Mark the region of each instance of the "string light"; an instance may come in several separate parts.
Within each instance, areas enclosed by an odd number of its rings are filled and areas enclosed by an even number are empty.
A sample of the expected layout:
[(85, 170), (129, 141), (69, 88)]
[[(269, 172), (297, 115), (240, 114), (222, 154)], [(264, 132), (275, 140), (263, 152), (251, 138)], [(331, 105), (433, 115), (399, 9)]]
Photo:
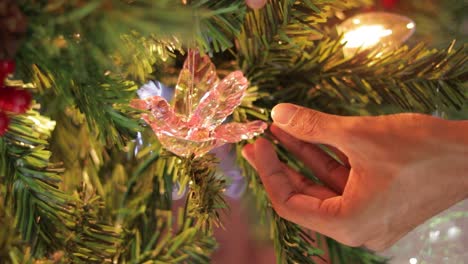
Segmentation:
[(399, 46), (409, 38), (415, 32), (415, 23), (409, 18), (399, 15), (383, 12), (371, 12), (352, 17), (344, 21), (338, 28), (340, 34), (342, 34), (342, 44), (344, 44), (343, 50), (346, 57), (349, 57), (354, 55), (360, 51), (369, 49), (378, 46), (387, 51)]

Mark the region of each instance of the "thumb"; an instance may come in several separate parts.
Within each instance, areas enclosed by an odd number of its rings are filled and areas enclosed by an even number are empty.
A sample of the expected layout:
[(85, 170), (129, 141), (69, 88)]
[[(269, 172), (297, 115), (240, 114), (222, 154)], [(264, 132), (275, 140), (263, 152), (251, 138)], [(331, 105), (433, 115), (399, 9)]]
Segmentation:
[(349, 126), (350, 117), (344, 117), (327, 114), (307, 108), (292, 104), (283, 103), (275, 106), (272, 111), (272, 117), (275, 124), (284, 131), (293, 136), (304, 141), (314, 143), (322, 143), (336, 146), (341, 145), (346, 138), (344, 134)]

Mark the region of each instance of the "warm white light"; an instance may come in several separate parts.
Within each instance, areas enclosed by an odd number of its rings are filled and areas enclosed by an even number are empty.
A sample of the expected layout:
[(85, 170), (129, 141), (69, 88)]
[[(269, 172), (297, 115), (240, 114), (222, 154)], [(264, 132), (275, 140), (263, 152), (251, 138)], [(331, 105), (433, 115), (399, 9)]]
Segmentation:
[(394, 14), (383, 12), (369, 12), (352, 17), (344, 21), (338, 28), (339, 33), (343, 35), (342, 43), (343, 43), (343, 50), (346, 57), (354, 56), (358, 52), (378, 46), (380, 50), (377, 56), (381, 56), (385, 52), (394, 49), (409, 38), (415, 32), (415, 23), (410, 19), (406, 17)]
[(460, 228), (456, 226), (453, 226), (448, 229), (447, 234), (449, 238), (454, 238), (459, 237), (457, 236), (461, 234), (461, 230)]
[(417, 264), (418, 262), (419, 261), (415, 258), (411, 258), (409, 261), (410, 264)]
[(436, 231), (431, 231), (429, 234), (429, 241), (432, 242), (436, 242), (438, 239), (440, 235), (440, 231), (438, 230), (434, 230)]
[(351, 48), (357, 48), (361, 47), (365, 49), (374, 46), (379, 43), (380, 40), (384, 37), (386, 37), (392, 34), (392, 29), (387, 29), (381, 25), (363, 25), (353, 30), (346, 32), (343, 36), (342, 43), (346, 43), (346, 47)]

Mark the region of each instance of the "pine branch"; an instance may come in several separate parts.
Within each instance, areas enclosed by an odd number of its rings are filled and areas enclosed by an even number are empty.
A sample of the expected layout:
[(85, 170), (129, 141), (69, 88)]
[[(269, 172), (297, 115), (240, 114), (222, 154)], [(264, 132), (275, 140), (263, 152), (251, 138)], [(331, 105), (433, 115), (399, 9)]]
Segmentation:
[[(70, 109), (65, 114), (61, 114), (57, 117), (60, 122), (55, 135), (60, 141), (54, 148), (56, 155), (69, 157), (64, 164), (79, 175), (67, 174), (68, 176), (82, 178), (90, 186), (94, 186), (106, 202), (106, 208), (97, 208), (91, 207), (93, 215), (99, 210), (106, 219), (115, 222), (125, 230), (122, 242), (114, 235), (108, 237), (109, 241), (104, 241), (97, 244), (92, 242), (104, 239), (93, 226), (87, 227), (88, 210), (83, 209), (91, 206), (80, 206), (77, 211), (81, 212), (77, 219), (76, 238), (67, 245), (77, 247), (71, 252), (78, 252), (72, 256), (75, 262), (93, 262), (99, 260), (109, 261), (113, 253), (120, 261), (132, 261), (143, 262), (148, 261), (161, 262), (194, 261), (198, 259), (202, 263), (207, 263), (210, 255), (216, 245), (206, 220), (213, 215), (209, 208), (213, 206), (209, 199), (217, 195), (204, 195), (212, 193), (211, 189), (217, 181), (204, 181), (211, 176), (200, 172), (210, 168), (210, 164), (187, 166), (193, 162), (186, 161), (187, 167), (177, 158), (165, 154), (161, 155), (161, 146), (155, 139), (154, 134), (150, 131), (132, 141), (126, 146), (127, 152), (123, 154), (116, 148), (107, 150), (92, 138), (88, 130), (83, 116)], [(175, 180), (186, 186), (192, 179), (191, 174), (202, 173), (199, 177), (204, 187), (195, 191), (201, 199), (191, 199), (190, 205), (198, 205), (203, 209), (193, 206), (192, 212), (183, 217), (188, 222), (176, 227), (176, 231), (172, 231), (172, 220), (164, 217), (172, 217), (170, 212), (172, 185)], [(98, 233), (97, 237), (88, 233), (87, 241), (82, 241), (80, 234), (88, 230)], [(112, 243), (114, 251), (101, 249)], [(198, 172), (187, 172), (189, 167)], [(69, 182), (68, 189), (76, 183)], [(75, 146), (77, 141), (86, 143)], [(117, 229), (107, 227), (108, 232)], [(89, 193), (81, 191), (82, 195)], [(106, 155), (112, 157), (105, 159)], [(196, 184), (190, 185), (195, 188)]]
[[(74, 191), (82, 188), (83, 183), (94, 189), (99, 196), (105, 197), (99, 173), (102, 168), (106, 163), (105, 157), (107, 156), (106, 150), (106, 145), (99, 141), (95, 134), (90, 129), (86, 122), (85, 116), (76, 109), (69, 107), (63, 112), (55, 112), (50, 113), (51, 117), (57, 122), (51, 141), (50, 148), (53, 154), (51, 158), (53, 161), (62, 162), (65, 169), (61, 186), (65, 190)], [(56, 104), (51, 99), (51, 105)]]
[(197, 224), (192, 217), (179, 213), (179, 219), (175, 227), (176, 231), (172, 229), (173, 224), (172, 213), (171, 211), (158, 210), (156, 213), (158, 219), (155, 232), (151, 234), (149, 243), (143, 243), (141, 233), (137, 232), (129, 234), (131, 238), (131, 249), (129, 261), (136, 263), (209, 263), (210, 259), (210, 255), (216, 247), (216, 243), (211, 234), (206, 234), (200, 231)]
[[(221, 192), (223, 188), (222, 182), (213, 175), (215, 162), (214, 158), (192, 159), (181, 159), (165, 152), (158, 142), (146, 143), (154, 140), (154, 135), (150, 131), (148, 135), (144, 134), (141, 140), (145, 142), (144, 147), (137, 142), (130, 144), (128, 153), (132, 153), (126, 160), (124, 169), (115, 174), (116, 178), (109, 181), (114, 183), (116, 179), (128, 178), (127, 185), (120, 207), (114, 209), (118, 212), (116, 216), (117, 220), (127, 232), (123, 245), (122, 252), (118, 257), (120, 261), (133, 261), (137, 263), (209, 263), (210, 255), (216, 247), (216, 242), (213, 237), (212, 224), (219, 224), (219, 216), (218, 209), (225, 206), (221, 196)], [(174, 217), (170, 211), (172, 202), (171, 197), (173, 186), (176, 182), (190, 189), (184, 210)]]
[(112, 226), (100, 223), (99, 211), (103, 204), (99, 196), (96, 196), (93, 189), (83, 184), (82, 188), (79, 192), (79, 200), (83, 202), (76, 205), (76, 216), (75, 225), (73, 229), (73, 236), (68, 242), (66, 246), (68, 252), (70, 252), (70, 258), (73, 263), (113, 263), (113, 259), (117, 252), (117, 248), (122, 243), (119, 233), (122, 231)]
[(316, 39), (320, 39), (324, 33), (321, 24), (327, 21), (334, 13), (356, 7), (368, 5), (371, 1), (365, 0), (337, 1), (330, 0), (321, 1), (305, 0), (301, 1), (285, 0), (280, 1), (269, 1), (267, 5), (260, 10), (251, 11), (247, 13), (242, 31), (238, 38), (239, 64), (251, 81), (256, 81), (251, 78), (260, 79), (256, 67), (264, 65), (268, 60), (269, 56), (273, 54), (272, 46), (284, 43), (290, 43), (292, 38), (300, 40), (301, 44), (293, 47), (298, 50), (303, 46), (313, 46)]
[(245, 1), (239, 0), (221, 0), (217, 1), (203, 0), (191, 0), (191, 6), (198, 10), (206, 10), (208, 13), (206, 18), (200, 17), (200, 21), (194, 33), (194, 37), (197, 42), (197, 46), (202, 50), (208, 52), (220, 52), (232, 47), (233, 45), (233, 40), (240, 32), (246, 10)]
[[(295, 83), (281, 81), (279, 87), (287, 87), (276, 92), (274, 97), (306, 105), (310, 105), (321, 99), (322, 95), (349, 103), (355, 103), (361, 107), (366, 104), (381, 105), (387, 104), (400, 107), (402, 109), (430, 113), (440, 106), (452, 107), (460, 110), (466, 102), (464, 92), (466, 80), (466, 64), (468, 60), (466, 56), (467, 45), (457, 50), (450, 48), (440, 51), (427, 49), (422, 45), (417, 46), (410, 50), (405, 47), (393, 52), (382, 55), (377, 51), (363, 53), (349, 59), (341, 59), (341, 45), (336, 41), (322, 41), (317, 47), (291, 57), (291, 61), (284, 64), (278, 77), (280, 81), (286, 75), (293, 79)], [(316, 74), (307, 74), (312, 72)]]
[[(53, 92), (63, 100), (61, 107), (77, 106), (86, 117), (89, 125), (103, 142), (123, 146), (124, 141), (138, 129), (136, 122), (127, 114), (132, 112), (124, 107), (135, 94), (135, 86), (124, 78), (130, 77), (142, 80), (152, 72), (152, 66), (157, 59), (173, 52), (180, 47), (173, 35), (187, 42), (191, 41), (180, 36), (192, 36), (191, 32), (205, 31), (205, 27), (212, 27), (214, 49), (230, 47), (227, 38), (232, 39), (230, 31), (240, 27), (241, 16), (235, 11), (240, 5), (240, 0), (229, 5), (227, 0), (216, 4), (205, 1), (199, 1), (191, 8), (183, 6), (180, 2), (170, 1), (157, 1), (141, 0), (128, 5), (119, 0), (93, 1), (83, 5), (65, 2), (57, 2), (46, 4), (26, 0), (21, 3), (24, 12), (30, 19), (30, 33), (17, 58), (22, 70), (18, 76), (32, 82), (41, 91)], [(208, 39), (202, 39), (206, 47), (210, 46)], [(210, 8), (219, 8), (214, 11)], [(159, 40), (154, 40), (157, 35)], [(131, 66), (135, 64), (142, 66)]]
[[(254, 169), (243, 159), (238, 159), (241, 168), (248, 180), (250, 188), (256, 199), (258, 212), (260, 212), (262, 221), (270, 219), (270, 228), (278, 263), (308, 263), (312, 264), (316, 263), (313, 258), (314, 256), (319, 258), (323, 251), (315, 247), (310, 243), (314, 241), (311, 237), (295, 224), (287, 221), (279, 217), (272, 208), (266, 194)], [(238, 145), (237, 149), (239, 156), (242, 146)]]
[[(93, 261), (102, 262), (112, 253), (115, 247), (116, 236), (111, 227), (102, 224), (95, 212), (96, 200), (90, 201), (82, 201), (78, 198), (61, 191), (58, 187), (61, 181), (60, 173), (64, 170), (57, 164), (52, 164), (49, 160), (51, 154), (48, 150), (48, 139), (56, 123), (31, 110), (25, 115), (14, 117), (8, 131), (4, 137), (0, 138), (0, 143), (3, 147), (1, 170), (6, 172), (7, 195), (12, 200), (7, 206), (13, 206), (18, 229), (22, 235), (22, 239), (29, 243), (33, 255), (38, 258), (67, 249), (66, 259), (68, 255), (77, 257), (84, 252), (91, 255), (94, 251), (96, 257)], [(95, 247), (94, 241), (99, 241), (99, 246)]]
[[(379, 107), (383, 109), (388, 105), (402, 109), (429, 113), (440, 107), (462, 108), (467, 98), (463, 95), (466, 79), (466, 46), (454, 51), (453, 48), (439, 51), (429, 50), (423, 46), (418, 46), (410, 50), (403, 48), (383, 56), (377, 52), (360, 54), (352, 59), (343, 59), (341, 53), (342, 46), (339, 39), (333, 40), (320, 37), (322, 33), (320, 21), (305, 21), (301, 19), (294, 20), (300, 13), (303, 4), (288, 5), (287, 13), (277, 1), (268, 5), (260, 11), (248, 12), (244, 28), (239, 38), (239, 62), (253, 84), (258, 85), (262, 91), (274, 93), (273, 97), (265, 99), (262, 107), (271, 108), (276, 101), (287, 101), (315, 107), (324, 110), (330, 107), (329, 101), (340, 100), (347, 104), (355, 105), (355, 109), (351, 108), (341, 109), (339, 113), (354, 113), (358, 109), (366, 109), (372, 113)], [(334, 1), (337, 6), (331, 8), (346, 8), (341, 1)], [(302, 28), (308, 26), (310, 30)], [(317, 37), (322, 39), (316, 42)]]
[(274, 241), (276, 252), (278, 252), (277, 259), (277, 263), (308, 263), (312, 264), (316, 263), (313, 257), (325, 260), (321, 255), (323, 254), (323, 250), (315, 247), (310, 244), (315, 241), (304, 231), (298, 226), (281, 218), (274, 212), (273, 222), (272, 224), (276, 226), (273, 232)]
[(212, 231), (212, 223), (218, 226), (222, 225), (220, 221), (220, 210), (228, 208), (223, 198), (223, 191), (225, 187), (225, 181), (216, 176), (216, 167), (218, 162), (214, 156), (210, 155), (206, 155), (200, 158), (192, 159), (187, 160), (188, 173), (190, 177), (191, 181), (189, 197), (187, 207), (188, 215), (196, 219), (202, 229), (206, 232)]
[(128, 62), (123, 62), (122, 58), (117, 57), (115, 58), (122, 61), (120, 69), (123, 75), (130, 79), (134, 79), (141, 83), (145, 83), (153, 72), (164, 67), (164, 64), (169, 64), (168, 60), (176, 57), (175, 52), (185, 53), (183, 52), (182, 45), (177, 38), (165, 39), (158, 39), (156, 35), (152, 35), (148, 37), (139, 36), (136, 32), (131, 35), (123, 35), (122, 40), (127, 50), (133, 50), (134, 52)]
[(34, 256), (42, 256), (51, 250), (58, 250), (63, 246), (69, 228), (73, 226), (73, 218), (72, 205), (74, 199), (57, 188), (60, 178), (59, 173), (63, 170), (56, 165), (49, 163), (50, 152), (47, 151), (47, 140), (55, 124), (51, 121), (41, 116), (36, 112), (31, 112), (24, 116), (18, 116), (12, 119), (9, 130), (4, 137), (0, 139), (6, 147), (3, 154), (5, 158), (1, 167), (6, 169), (7, 195), (11, 196), (13, 205), (15, 209), (15, 217), (18, 222), (17, 226), (21, 233), (24, 240), (30, 243)]
[(367, 250), (362, 248), (351, 248), (343, 245), (336, 241), (332, 239), (327, 237), (326, 241), (329, 249), (329, 254), (331, 258), (331, 263), (338, 264), (354, 264), (352, 263), (361, 264), (381, 264), (388, 263), (389, 259), (382, 257), (378, 256)]
[[(13, 263), (26, 263), (30, 262), (32, 258), (30, 250), (22, 240), (21, 235), (16, 228), (17, 222), (15, 221), (14, 214), (10, 207), (5, 207), (5, 186), (2, 181), (0, 181), (0, 226), (2, 227), (0, 230), (0, 259), (4, 263), (8, 264)], [(1, 172), (2, 177), (5, 175)], [(2, 145), (0, 148), (4, 148)], [(1, 177), (0, 180), (3, 180)]]

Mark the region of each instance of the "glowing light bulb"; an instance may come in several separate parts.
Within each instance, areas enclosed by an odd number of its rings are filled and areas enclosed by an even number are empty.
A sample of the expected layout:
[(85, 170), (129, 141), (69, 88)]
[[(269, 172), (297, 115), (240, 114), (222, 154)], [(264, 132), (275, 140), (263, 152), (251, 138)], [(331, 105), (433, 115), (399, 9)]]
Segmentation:
[(339, 33), (343, 35), (342, 43), (344, 44), (343, 50), (346, 57), (350, 57), (361, 51), (375, 47), (379, 47), (383, 51), (387, 51), (396, 48), (408, 39), (415, 32), (415, 23), (410, 19), (406, 17), (394, 14), (382, 12), (371, 12), (352, 17), (344, 21), (338, 28)]
[(344, 34), (342, 42), (345, 43), (346, 41), (346, 46), (350, 48), (360, 48), (358, 47), (366, 48), (371, 47), (375, 45), (384, 37), (388, 36), (392, 34), (392, 30), (386, 29), (381, 25), (372, 25), (368, 26), (364, 25), (359, 27), (354, 30), (349, 31)]

